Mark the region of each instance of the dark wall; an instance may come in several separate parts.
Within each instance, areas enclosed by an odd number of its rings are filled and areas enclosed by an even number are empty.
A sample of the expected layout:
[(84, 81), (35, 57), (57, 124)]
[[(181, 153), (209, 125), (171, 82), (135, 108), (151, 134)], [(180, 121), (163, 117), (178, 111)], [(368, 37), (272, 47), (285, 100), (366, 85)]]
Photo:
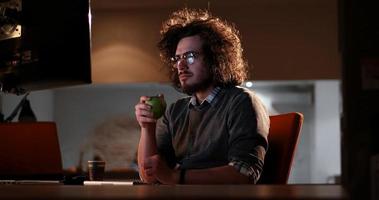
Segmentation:
[(343, 53), (343, 66), (342, 73), (343, 95), (342, 141), (342, 181), (350, 193), (353, 199), (369, 199), (378, 188), (373, 189), (371, 181), (373, 177), (370, 171), (371, 163), (370, 159), (379, 153), (379, 130), (377, 125), (379, 121), (379, 108), (378, 104), (379, 100), (379, 25), (377, 21), (379, 18), (378, 7), (376, 1), (340, 0), (340, 27), (341, 49)]
[(165, 71), (160, 71), (161, 64), (155, 43), (159, 40), (159, 29), (161, 24), (169, 15), (173, 11), (186, 5), (191, 8), (200, 8), (205, 9), (209, 7), (213, 14), (234, 23), (240, 31), (244, 48), (244, 53), (250, 64), (250, 80), (299, 80), (340, 79), (340, 55), (338, 49), (338, 23), (337, 0), (250, 0), (230, 0), (205, 1), (199, 0), (183, 1), (169, 0), (162, 2), (132, 0), (128, 1), (112, 0), (95, 0), (93, 4), (93, 29), (92, 78), (93, 82), (139, 82), (168, 81)]

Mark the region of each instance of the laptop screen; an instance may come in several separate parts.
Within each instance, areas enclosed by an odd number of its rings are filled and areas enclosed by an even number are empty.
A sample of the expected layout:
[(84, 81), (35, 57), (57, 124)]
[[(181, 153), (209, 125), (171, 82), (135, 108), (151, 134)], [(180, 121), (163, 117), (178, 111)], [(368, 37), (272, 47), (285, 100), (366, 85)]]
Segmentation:
[(62, 180), (62, 165), (60, 149), (58, 139), (56, 124), (53, 122), (18, 122), (14, 123), (0, 123), (0, 180)]

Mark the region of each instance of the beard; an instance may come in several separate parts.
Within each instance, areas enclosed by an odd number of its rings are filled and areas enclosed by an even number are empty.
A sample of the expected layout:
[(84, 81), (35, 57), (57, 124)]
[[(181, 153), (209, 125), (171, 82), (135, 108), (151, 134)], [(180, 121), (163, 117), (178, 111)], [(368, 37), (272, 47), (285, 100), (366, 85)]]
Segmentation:
[(190, 95), (191, 95), (197, 92), (204, 90), (208, 88), (212, 85), (213, 81), (211, 77), (212, 76), (208, 76), (196, 82), (191, 84), (182, 84), (181, 86), (182, 92), (187, 94)]

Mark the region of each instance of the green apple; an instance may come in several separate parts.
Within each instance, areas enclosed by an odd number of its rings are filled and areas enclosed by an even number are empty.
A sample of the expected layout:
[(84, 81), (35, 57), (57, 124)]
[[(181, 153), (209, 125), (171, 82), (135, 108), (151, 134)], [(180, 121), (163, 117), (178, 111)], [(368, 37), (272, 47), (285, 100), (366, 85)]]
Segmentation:
[(161, 96), (151, 96), (150, 95), (149, 100), (146, 101), (146, 104), (150, 105), (152, 107), (153, 117), (156, 119), (160, 118), (164, 113), (166, 108), (166, 103), (164, 99), (163, 95)]

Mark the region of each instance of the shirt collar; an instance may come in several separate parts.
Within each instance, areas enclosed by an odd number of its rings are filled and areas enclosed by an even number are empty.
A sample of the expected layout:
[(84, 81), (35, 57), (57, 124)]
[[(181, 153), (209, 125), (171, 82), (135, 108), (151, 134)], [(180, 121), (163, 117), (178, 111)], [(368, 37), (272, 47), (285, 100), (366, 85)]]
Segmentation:
[[(212, 101), (213, 103), (216, 98), (217, 100), (217, 94), (221, 91), (221, 87), (215, 87), (211, 92), (200, 104), (201, 105), (202, 105), (206, 102), (212, 105)], [(190, 100), (189, 105), (190, 107), (190, 105), (194, 106), (198, 106), (196, 98), (195, 94), (194, 96), (193, 94)]]

